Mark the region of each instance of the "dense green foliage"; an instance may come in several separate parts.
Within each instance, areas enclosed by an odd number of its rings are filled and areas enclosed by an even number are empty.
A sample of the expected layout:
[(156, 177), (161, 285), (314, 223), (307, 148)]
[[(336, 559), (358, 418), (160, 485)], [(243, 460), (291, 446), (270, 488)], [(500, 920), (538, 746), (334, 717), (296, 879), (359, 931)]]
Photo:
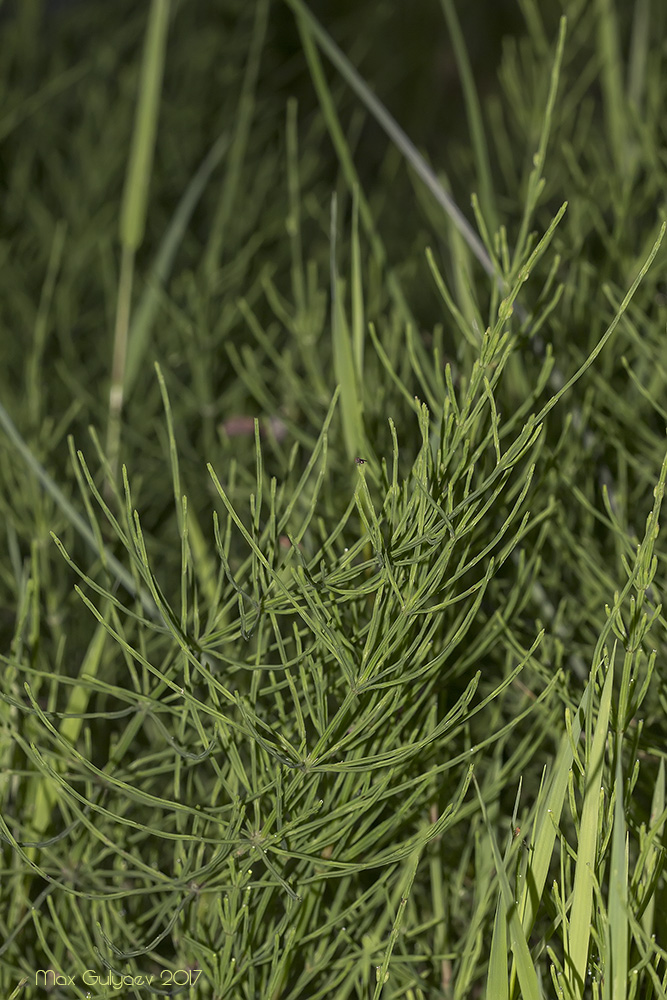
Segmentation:
[(6, 997), (148, 997), (166, 989), (197, 1000), (313, 1000), (317, 998), (667, 998), (667, 900), (664, 870), (667, 622), (660, 606), (667, 551), (658, 530), (667, 471), (667, 286), (665, 282), (667, 11), (647, 0), (492, 3), (484, 39), (457, 0), (402, 5), (206, 0), (90, 1), (47, 21), (38, 0), (23, 0), (2, 23), (0, 506), (7, 541), (0, 554), (0, 988)]

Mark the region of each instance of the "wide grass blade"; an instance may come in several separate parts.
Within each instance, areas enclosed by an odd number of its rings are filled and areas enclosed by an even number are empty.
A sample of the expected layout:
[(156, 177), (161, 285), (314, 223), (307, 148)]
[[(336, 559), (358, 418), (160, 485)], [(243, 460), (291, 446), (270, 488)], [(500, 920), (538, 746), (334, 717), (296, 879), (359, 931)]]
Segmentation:
[(572, 994), (576, 997), (583, 997), (586, 982), (591, 930), (593, 894), (593, 879), (596, 868), (604, 759), (609, 727), (614, 671), (613, 667), (614, 657), (613, 652), (606, 671), (601, 698), (584, 776), (585, 788), (577, 841), (577, 856), (571, 907), (565, 953), (565, 972)]

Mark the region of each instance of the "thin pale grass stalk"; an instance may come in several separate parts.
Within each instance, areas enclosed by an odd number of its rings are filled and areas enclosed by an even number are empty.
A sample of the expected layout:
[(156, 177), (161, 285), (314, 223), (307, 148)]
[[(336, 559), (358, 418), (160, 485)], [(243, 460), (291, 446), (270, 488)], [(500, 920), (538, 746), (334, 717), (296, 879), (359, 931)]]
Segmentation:
[(601, 76), (603, 99), (603, 112), (607, 121), (609, 135), (616, 169), (621, 177), (626, 176), (630, 165), (628, 144), (627, 140), (628, 130), (625, 112), (626, 107), (623, 92), (623, 65), (621, 57), (621, 48), (615, 6), (611, 0), (595, 0), (598, 19), (599, 55), (602, 66)]
[(307, 314), (306, 283), (301, 226), (301, 197), (299, 171), (298, 138), (298, 106), (295, 98), (290, 98), (287, 104), (286, 125), (286, 159), (289, 213), (286, 223), (287, 232), (290, 240), (292, 292), (295, 303), (297, 317), (303, 321)]
[(136, 117), (121, 208), (119, 230), (121, 256), (110, 385), (106, 451), (114, 479), (117, 470), (121, 433), (121, 419), (124, 397), (135, 256), (143, 241), (147, 214), (149, 189), (155, 147), (169, 19), (170, 0), (151, 0), (141, 71)]
[[(341, 414), (344, 438), (348, 460), (352, 463), (356, 457), (368, 454), (369, 446), (364, 429), (363, 414), (363, 395), (361, 387), (363, 372), (358, 369), (356, 361), (359, 356), (346, 318), (342, 292), (338, 276), (336, 258), (337, 234), (337, 201), (334, 193), (331, 204), (331, 258), (330, 269), (331, 291), (332, 333), (332, 352), (336, 383), (340, 386)], [(353, 282), (359, 277), (353, 274)]]
[(650, 6), (650, 0), (635, 0), (633, 11), (633, 25), (630, 46), (627, 89), (628, 97), (628, 103), (634, 108), (636, 113), (642, 114), (646, 90), (648, 57), (651, 25)]

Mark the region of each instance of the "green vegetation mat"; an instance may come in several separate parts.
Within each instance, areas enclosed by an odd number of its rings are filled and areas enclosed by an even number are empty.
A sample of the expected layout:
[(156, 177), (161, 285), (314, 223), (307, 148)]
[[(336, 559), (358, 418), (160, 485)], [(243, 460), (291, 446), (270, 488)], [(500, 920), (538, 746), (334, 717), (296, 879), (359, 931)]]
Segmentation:
[(0, 350), (0, 757), (0, 993), (9, 998), (183, 997), (192, 1000), (664, 999), (667, 995), (667, 897), (665, 884), (667, 623), (661, 604), (667, 549), (659, 530), (667, 473), (667, 131), (667, 7), (651, 0), (364, 3), (293, 0), (90, 0), (48, 17), (38, 0), (20, 0), (0, 20)]

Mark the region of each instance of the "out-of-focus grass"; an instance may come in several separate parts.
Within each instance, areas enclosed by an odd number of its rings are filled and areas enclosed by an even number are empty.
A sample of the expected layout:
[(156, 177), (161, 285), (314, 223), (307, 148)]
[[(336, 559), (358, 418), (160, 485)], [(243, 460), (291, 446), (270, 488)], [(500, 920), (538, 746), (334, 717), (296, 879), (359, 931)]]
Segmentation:
[[(0, 564), (1, 754), (0, 982), (7, 996), (114, 996), (119, 975), (130, 993), (179, 986), (192, 998), (665, 997), (665, 622), (660, 601), (664, 556), (659, 527), (667, 466), (665, 458), (663, 72), (666, 14), (641, 0), (630, 6), (520, 3), (513, 12), (514, 36), (495, 40), (499, 84), (483, 61), (461, 4), (434, 0), (416, 49), (401, 15), (365, 4), (331, 11), (299, 2), (88, 4), (43, 30), (39, 3), (26, 0), (2, 26), (1, 209), (0, 500), (7, 542)], [(422, 61), (403, 70), (406, 81), (433, 72), (432, 107), (415, 109), (414, 130), (374, 42), (390, 37)], [(438, 132), (438, 52), (449, 68), (447, 100), (460, 102), (444, 141)]]

